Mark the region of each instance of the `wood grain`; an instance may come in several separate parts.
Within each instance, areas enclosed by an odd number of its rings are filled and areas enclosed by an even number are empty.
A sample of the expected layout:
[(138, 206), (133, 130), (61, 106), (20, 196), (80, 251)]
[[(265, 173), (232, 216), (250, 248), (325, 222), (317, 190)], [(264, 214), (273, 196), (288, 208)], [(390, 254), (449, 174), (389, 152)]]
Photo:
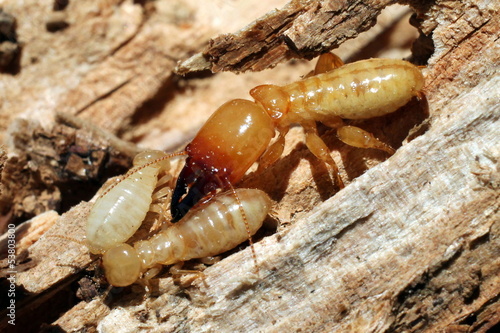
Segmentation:
[[(177, 280), (164, 272), (147, 295), (142, 285), (113, 290), (104, 298), (105, 285), (88, 281), (100, 279), (85, 246), (59, 236), (82, 240), (85, 221), (92, 202), (84, 202), (47, 219), (56, 224), (19, 257), (16, 278), (18, 327), (37, 331), (42, 323), (51, 329), (100, 331), (217, 332), (367, 331), (386, 332), (486, 332), (500, 322), (500, 224), (499, 67), (499, 4), (493, 1), (470, 1), (444, 3), (429, 1), (410, 2), (417, 14), (413, 19), (423, 35), (413, 47), (414, 56), (425, 60), (425, 100), (415, 101), (390, 116), (359, 124), (398, 149), (394, 156), (342, 146), (328, 129), (320, 129), (348, 186), (339, 192), (326, 168), (305, 149), (301, 128), (292, 128), (283, 157), (263, 173), (250, 172), (240, 185), (264, 189), (276, 203), (268, 223), (279, 222), (278, 230), (266, 229), (255, 244), (260, 269), (255, 274), (250, 249), (241, 247), (204, 271), (204, 279), (183, 276)], [(224, 31), (208, 13), (204, 18), (191, 1), (155, 1), (141, 6), (130, 1), (71, 2), (65, 10), (70, 27), (56, 33), (43, 32), (37, 40), (27, 25), (19, 23), (17, 34), (25, 43), (19, 76), (1, 75), (0, 81), (9, 98), (1, 97), (0, 114), (4, 130), (19, 116), (38, 120), (50, 133), (57, 111), (76, 115), (109, 132), (108, 140), (116, 134), (147, 147), (172, 148), (181, 145), (219, 104), (232, 98), (245, 97), (249, 88), (264, 82), (287, 83), (306, 73), (311, 66), (299, 61), (267, 71), (236, 76), (231, 74), (194, 74), (182, 79), (172, 74), (177, 60), (209, 54), (207, 65), (213, 70), (261, 70), (295, 56), (309, 57), (331, 49), (370, 27), (386, 2), (358, 2), (294, 1), (255, 20), (248, 12), (238, 32)], [(355, 59), (382, 50), (396, 31), (392, 22), (358, 45), (339, 55)], [(19, 18), (31, 15), (33, 24), (41, 26), (52, 7), (45, 0), (26, 10), (7, 1), (4, 10)], [(12, 132), (4, 132), (2, 140), (9, 159), (26, 153), (12, 145)], [(48, 42), (58, 46), (59, 58), (42, 46)], [(89, 295), (84, 302), (76, 300), (76, 287), (81, 295)], [(2, 318), (1, 329), (12, 328)], [(226, 33), (218, 38), (209, 32)]]

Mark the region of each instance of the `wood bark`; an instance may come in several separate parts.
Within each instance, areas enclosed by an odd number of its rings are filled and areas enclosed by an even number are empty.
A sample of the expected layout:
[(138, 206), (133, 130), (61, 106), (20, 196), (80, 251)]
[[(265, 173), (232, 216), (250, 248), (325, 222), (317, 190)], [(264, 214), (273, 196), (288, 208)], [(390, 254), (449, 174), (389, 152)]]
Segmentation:
[[(204, 271), (203, 279), (187, 275), (175, 279), (165, 270), (147, 294), (141, 285), (107, 291), (98, 266), (80, 241), (95, 190), (111, 175), (119, 174), (130, 165), (130, 159), (139, 149), (128, 140), (142, 147), (170, 150), (184, 146), (214, 109), (229, 99), (245, 97), (251, 87), (267, 82), (280, 84), (292, 81), (307, 73), (312, 64), (298, 59), (268, 71), (257, 72), (294, 58), (310, 58), (332, 49), (348, 61), (387, 53), (401, 58), (393, 49), (406, 49), (415, 35), (400, 23), (408, 8), (390, 7), (374, 26), (378, 14), (392, 1), (275, 1), (266, 6), (242, 1), (232, 8), (222, 7), (209, 10), (195, 1), (86, 1), (55, 8), (51, 0), (23, 4), (6, 0), (2, 9), (17, 19), (16, 35), (22, 46), (17, 73), (0, 73), (1, 164), (0, 225), (23, 222), (16, 227), (16, 328), (8, 324), (3, 311), (0, 329), (123, 332), (149, 331), (168, 332), (302, 332), (487, 332), (500, 322), (500, 147), (499, 4), (493, 1), (401, 1), (415, 11), (412, 21), (421, 34), (414, 45), (412, 59), (425, 64), (425, 99), (415, 100), (391, 115), (357, 124), (398, 149), (389, 159), (384, 153), (343, 146), (327, 128), (319, 128), (348, 186), (339, 192), (328, 169), (306, 150), (300, 127), (290, 130), (283, 158), (260, 174), (252, 170), (238, 186), (263, 188), (276, 204), (266, 226), (256, 239), (255, 249), (259, 263), (256, 273), (249, 247), (241, 246)], [(1, 262), (2, 303), (7, 300), (9, 269), (7, 260)], [(235, 77), (232, 73), (209, 74), (206, 70), (248, 72)], [(6, 253), (7, 233), (0, 238), (0, 248)]]

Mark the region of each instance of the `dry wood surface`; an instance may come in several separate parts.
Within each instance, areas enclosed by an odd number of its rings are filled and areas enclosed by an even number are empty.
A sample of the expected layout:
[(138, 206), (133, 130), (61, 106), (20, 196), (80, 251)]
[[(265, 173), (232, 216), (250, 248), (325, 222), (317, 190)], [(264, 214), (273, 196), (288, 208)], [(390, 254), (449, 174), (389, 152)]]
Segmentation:
[[(230, 1), (160, 0), (0, 1), (0, 226), (3, 233), (9, 224), (16, 224), (16, 327), (9, 324), (6, 310), (0, 320), (0, 331), (131, 332), (483, 332), (498, 330), (500, 319), (500, 84), (499, 1), (398, 1), (379, 0), (363, 1)], [(202, 278), (190, 275), (173, 278), (166, 269), (148, 292), (141, 284), (108, 290), (97, 263), (85, 246), (70, 239), (83, 240), (87, 215), (105, 180), (127, 170), (135, 153), (143, 149), (180, 150), (217, 107), (232, 98), (250, 98), (247, 91), (258, 84), (291, 82), (310, 72), (314, 63), (306, 60), (332, 49), (347, 62), (372, 57), (408, 58), (423, 66), (425, 99), (415, 100), (391, 115), (356, 123), (398, 150), (390, 159), (384, 152), (348, 147), (339, 142), (332, 130), (320, 126), (321, 137), (325, 140), (347, 186), (340, 191), (335, 185), (330, 171), (305, 148), (301, 127), (291, 128), (282, 158), (262, 173), (251, 170), (238, 186), (264, 189), (274, 201), (273, 211), (254, 241), (259, 266), (256, 273), (249, 246), (242, 245), (205, 270)], [(7, 233), (0, 237), (0, 281), (2, 308), (8, 301)]]

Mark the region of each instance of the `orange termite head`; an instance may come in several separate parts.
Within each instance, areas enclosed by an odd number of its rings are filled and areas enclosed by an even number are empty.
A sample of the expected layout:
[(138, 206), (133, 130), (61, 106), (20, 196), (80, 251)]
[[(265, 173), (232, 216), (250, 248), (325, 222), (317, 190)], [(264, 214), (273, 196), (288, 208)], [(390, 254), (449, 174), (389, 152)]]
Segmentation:
[(267, 148), (275, 133), (275, 125), (268, 113), (258, 104), (248, 100), (236, 99), (222, 104), (207, 121), (192, 141), (186, 148), (187, 156), (186, 163), (179, 176), (172, 196), (171, 209), (174, 222), (179, 220), (192, 207), (205, 196), (212, 194), (220, 188), (229, 189), (229, 185), (236, 184), (243, 176), (251, 165), (257, 161)]
[(250, 94), (255, 100), (257, 104), (261, 105), (272, 118), (276, 121), (281, 118), (288, 113), (289, 107), (289, 96), (281, 87), (274, 85), (259, 85), (251, 90)]

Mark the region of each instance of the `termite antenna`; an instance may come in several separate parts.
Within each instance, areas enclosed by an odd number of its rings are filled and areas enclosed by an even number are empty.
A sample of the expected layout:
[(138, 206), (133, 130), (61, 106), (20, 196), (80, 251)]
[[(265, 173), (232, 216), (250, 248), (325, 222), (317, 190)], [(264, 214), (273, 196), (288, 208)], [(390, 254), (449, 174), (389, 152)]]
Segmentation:
[(72, 242), (77, 243), (81, 245), (86, 246), (86, 245), (85, 241), (84, 241), (74, 238), (68, 236), (58, 235), (45, 235), (45, 237), (50, 238), (57, 238), (66, 240)]
[(179, 151), (181, 152), (177, 152), (165, 155), (154, 160), (133, 168), (127, 172), (124, 176), (114, 183), (108, 187), (100, 197), (104, 197), (107, 194), (115, 187), (119, 184), (125, 179), (129, 177), (135, 173), (140, 171), (150, 166), (168, 159), (174, 158), (175, 157), (187, 155), (187, 151)]
[(253, 241), (252, 236), (245, 211), (244, 212), (243, 206), (237, 194), (235, 189), (229, 181), (228, 183), (230, 188), (234, 196), (237, 203), (244, 222), (245, 227), (249, 242), (255, 267), (255, 271), (257, 275), (258, 272), (258, 263)]
[(77, 273), (81, 272), (85, 270), (95, 263), (101, 259), (97, 257), (95, 257), (87, 264), (83, 266), (81, 266), (74, 264), (57, 263), (56, 266), (61, 267), (68, 267), (73, 268), (74, 272)]
[(113, 285), (109, 284), (105, 291), (104, 291), (100, 297), (103, 301), (104, 302), (105, 302), (110, 294), (111, 290), (115, 287)]

